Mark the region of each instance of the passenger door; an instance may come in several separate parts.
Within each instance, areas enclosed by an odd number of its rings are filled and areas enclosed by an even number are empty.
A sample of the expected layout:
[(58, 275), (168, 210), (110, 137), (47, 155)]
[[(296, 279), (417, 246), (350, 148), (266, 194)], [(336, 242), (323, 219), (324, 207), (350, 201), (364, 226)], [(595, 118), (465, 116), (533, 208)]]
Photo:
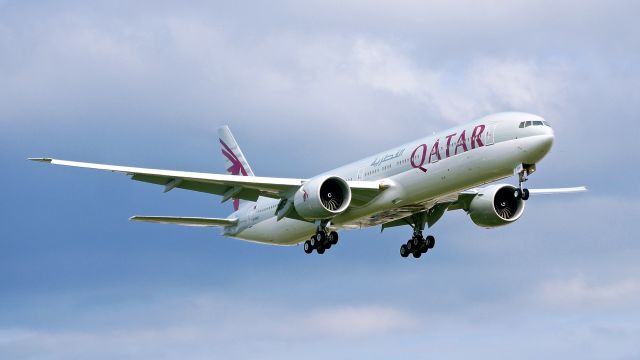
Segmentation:
[(485, 134), (485, 144), (488, 145), (493, 145), (494, 143), (494, 136), (495, 132), (496, 124), (490, 124), (487, 126), (487, 130)]

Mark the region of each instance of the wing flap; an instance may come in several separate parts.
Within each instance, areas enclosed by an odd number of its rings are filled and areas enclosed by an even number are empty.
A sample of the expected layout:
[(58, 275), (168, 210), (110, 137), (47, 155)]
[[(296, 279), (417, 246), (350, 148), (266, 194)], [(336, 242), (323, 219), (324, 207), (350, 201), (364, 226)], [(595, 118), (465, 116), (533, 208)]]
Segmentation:
[(233, 226), (237, 224), (238, 220), (236, 219), (209, 218), (197, 217), (183, 217), (161, 216), (134, 216), (129, 219), (132, 221), (146, 222), (166, 224), (171, 224), (187, 226), (202, 227), (222, 227)]

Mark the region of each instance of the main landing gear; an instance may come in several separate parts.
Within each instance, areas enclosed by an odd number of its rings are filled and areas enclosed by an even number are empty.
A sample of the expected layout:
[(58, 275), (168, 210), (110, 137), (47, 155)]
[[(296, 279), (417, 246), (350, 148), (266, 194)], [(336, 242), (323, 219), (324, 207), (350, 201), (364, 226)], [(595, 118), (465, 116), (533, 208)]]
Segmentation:
[(338, 233), (335, 231), (328, 232), (319, 228), (315, 235), (314, 235), (308, 240), (304, 242), (304, 249), (305, 253), (309, 254), (316, 250), (317, 254), (322, 254), (332, 246), (337, 244), (338, 240)]
[(420, 258), (422, 254), (426, 253), (428, 250), (433, 248), (435, 244), (435, 238), (431, 235), (429, 235), (425, 238), (420, 230), (414, 232), (413, 237), (400, 247), (400, 255), (405, 258), (412, 254), (414, 258)]
[(404, 244), (400, 246), (400, 255), (405, 258), (412, 254), (414, 258), (419, 258), (430, 249), (433, 249), (435, 245), (435, 238), (431, 235), (429, 235), (425, 238), (422, 233), (427, 222), (428, 212), (424, 211), (412, 215), (411, 217), (403, 219), (407, 224), (413, 228), (413, 237)]

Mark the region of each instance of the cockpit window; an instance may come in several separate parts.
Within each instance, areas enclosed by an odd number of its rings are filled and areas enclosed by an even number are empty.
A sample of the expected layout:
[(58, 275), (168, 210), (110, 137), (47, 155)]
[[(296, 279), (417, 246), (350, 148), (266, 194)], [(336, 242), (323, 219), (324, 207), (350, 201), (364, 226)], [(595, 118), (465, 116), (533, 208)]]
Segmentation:
[(549, 126), (549, 124), (545, 121), (525, 121), (527, 122), (522, 122), (519, 124), (519, 128), (525, 128), (531, 126)]

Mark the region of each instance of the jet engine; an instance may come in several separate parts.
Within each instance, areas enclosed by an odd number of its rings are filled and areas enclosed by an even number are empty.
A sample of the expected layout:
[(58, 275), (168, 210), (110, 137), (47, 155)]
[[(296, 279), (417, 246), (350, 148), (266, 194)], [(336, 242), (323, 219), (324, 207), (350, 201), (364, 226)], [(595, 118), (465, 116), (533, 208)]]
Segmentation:
[(476, 225), (487, 228), (491, 228), (505, 225), (513, 222), (519, 219), (524, 211), (525, 201), (515, 195), (517, 188), (508, 184), (498, 184), (482, 188), (469, 204), (468, 214)]
[(340, 177), (334, 176), (323, 176), (314, 178), (304, 184), (296, 193), (294, 197), (294, 205), (295, 209), (300, 216), (308, 220), (329, 219), (346, 210), (350, 203), (351, 199), (351, 190), (346, 181)]

